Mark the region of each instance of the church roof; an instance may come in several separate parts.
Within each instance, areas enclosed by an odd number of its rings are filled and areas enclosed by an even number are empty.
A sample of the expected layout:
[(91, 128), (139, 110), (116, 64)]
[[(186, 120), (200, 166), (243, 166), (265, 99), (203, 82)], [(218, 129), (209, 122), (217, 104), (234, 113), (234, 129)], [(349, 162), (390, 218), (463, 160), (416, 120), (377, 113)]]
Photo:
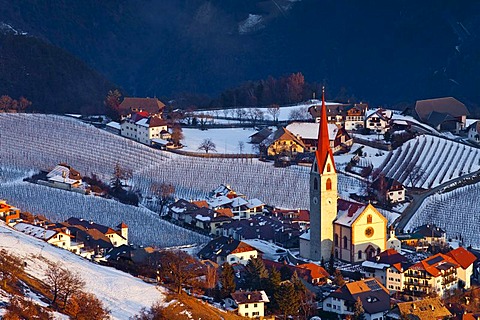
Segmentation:
[(351, 226), (356, 220), (361, 213), (368, 207), (364, 204), (346, 200), (342, 199), (338, 199), (337, 204), (338, 211), (337, 216), (335, 223), (346, 226)]
[(328, 127), (326, 110), (324, 89), (322, 89), (322, 105), (320, 121), (320, 128), (318, 134), (318, 144), (316, 153), (316, 157), (318, 168), (324, 168), (328, 157), (330, 157), (332, 161), (335, 171), (335, 164), (333, 160), (333, 154), (330, 145)]

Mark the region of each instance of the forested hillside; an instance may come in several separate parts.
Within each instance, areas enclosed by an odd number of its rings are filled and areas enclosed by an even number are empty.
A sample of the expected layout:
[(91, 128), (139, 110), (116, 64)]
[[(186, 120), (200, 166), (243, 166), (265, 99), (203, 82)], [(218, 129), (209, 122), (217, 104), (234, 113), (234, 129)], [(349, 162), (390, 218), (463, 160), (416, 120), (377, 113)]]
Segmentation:
[(385, 104), (390, 106), (426, 98), (452, 95), (463, 101), (471, 108), (475, 108), (480, 100), (480, 93), (475, 86), (480, 80), (480, 43), (477, 39), (480, 28), (480, 4), (476, 1), (399, 1), (395, 2), (314, 0), (291, 1), (285, 0), (267, 1), (259, 0), (237, 1), (201, 0), (157, 1), (106, 0), (100, 2), (92, 0), (76, 1), (57, 0), (39, 3), (33, 0), (0, 0), (0, 20), (69, 51), (122, 87), (128, 95), (176, 98), (188, 94), (207, 94), (214, 98), (224, 91), (246, 81), (265, 79), (270, 75), (276, 78), (301, 71), (307, 82), (325, 83), (328, 87), (328, 98), (334, 98), (340, 94), (369, 102), (374, 105)]

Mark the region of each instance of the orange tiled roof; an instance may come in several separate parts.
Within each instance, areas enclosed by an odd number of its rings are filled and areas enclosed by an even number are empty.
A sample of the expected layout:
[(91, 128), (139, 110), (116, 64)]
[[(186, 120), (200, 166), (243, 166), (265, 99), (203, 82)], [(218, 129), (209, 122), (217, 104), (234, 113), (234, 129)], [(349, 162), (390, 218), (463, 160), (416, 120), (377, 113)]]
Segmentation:
[(471, 265), (476, 261), (476, 256), (464, 248), (463, 247), (459, 247), (459, 248), (452, 250), (445, 255), (447, 255), (452, 258), (464, 269), (468, 268)]
[(444, 254), (439, 253), (435, 255), (421, 261), (411, 266), (411, 269), (418, 270), (424, 270), (433, 276), (436, 277), (440, 275), (442, 271), (438, 267), (445, 263), (449, 263), (456, 267), (460, 266), (454, 259)]
[(325, 278), (330, 276), (328, 272), (322, 267), (316, 264), (312, 263), (305, 263), (307, 264), (298, 265), (297, 268), (305, 269), (310, 271), (310, 276), (311, 274), (312, 279), (316, 279)]
[(199, 207), (200, 208), (205, 207), (203, 208), (208, 208), (208, 204), (207, 201), (203, 200), (199, 200), (201, 201), (192, 201), (191, 203)]
[(231, 217), (235, 216), (234, 215), (231, 209), (229, 208), (222, 208), (224, 209), (219, 209), (215, 210), (218, 214), (220, 216)]

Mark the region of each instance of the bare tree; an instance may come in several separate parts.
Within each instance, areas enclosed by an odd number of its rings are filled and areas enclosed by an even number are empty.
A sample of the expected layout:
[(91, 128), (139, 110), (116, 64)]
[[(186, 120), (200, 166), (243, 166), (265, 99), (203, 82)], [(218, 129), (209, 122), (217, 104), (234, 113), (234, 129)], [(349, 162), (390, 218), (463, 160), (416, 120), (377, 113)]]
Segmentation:
[(72, 272), (62, 267), (60, 264), (50, 263), (48, 268), (46, 274), (45, 282), (48, 286), (53, 295), (52, 302), (53, 305), (58, 304), (57, 302), (59, 297), (62, 299), (64, 308), (65, 308), (71, 295), (80, 291), (85, 285), (85, 283), (78, 274)]
[(133, 175), (133, 174), (132, 170), (124, 168), (122, 168), (118, 162), (115, 165), (114, 170), (113, 177), (111, 181), (111, 185), (112, 189), (119, 189), (119, 188), (123, 189), (123, 187), (127, 185), (126, 184), (127, 180), (131, 179)]
[(173, 185), (165, 183), (154, 183), (151, 187), (152, 192), (155, 196), (157, 200), (157, 201), (160, 205), (159, 214), (161, 216), (165, 207), (166, 206), (174, 201), (174, 200), (173, 196), (175, 192), (175, 188)]
[(114, 118), (118, 118), (119, 117), (121, 112), (119, 107), (121, 103), (121, 99), (122, 95), (118, 89), (113, 89), (115, 90), (110, 90), (107, 94), (104, 103), (108, 111), (108, 114)]
[(198, 150), (202, 150), (206, 152), (208, 154), (209, 150), (210, 151), (216, 152), (216, 144), (210, 139), (204, 139), (198, 148)]
[(406, 168), (406, 172), (409, 179), (410, 185), (412, 188), (426, 176), (426, 171), (420, 166), (412, 164), (411, 164)]
[(245, 146), (243, 141), (239, 141), (238, 143), (238, 147), (240, 154), (242, 154), (244, 150), (244, 146)]
[(268, 107), (267, 112), (271, 115), (274, 122), (277, 122), (280, 112), (280, 106), (277, 104), (273, 104)]
[(200, 262), (188, 254), (182, 251), (170, 251), (166, 250), (161, 252), (160, 260), (160, 264), (158, 268), (158, 275), (161, 281), (167, 284), (172, 284), (174, 291), (179, 295), (182, 291), (183, 287), (194, 284), (196, 280), (203, 272)]

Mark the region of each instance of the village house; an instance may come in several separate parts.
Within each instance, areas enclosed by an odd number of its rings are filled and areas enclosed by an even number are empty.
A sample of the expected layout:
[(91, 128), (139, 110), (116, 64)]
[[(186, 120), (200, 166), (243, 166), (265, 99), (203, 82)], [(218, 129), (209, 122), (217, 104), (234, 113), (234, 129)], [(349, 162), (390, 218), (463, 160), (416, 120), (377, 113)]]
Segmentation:
[(343, 316), (354, 314), (354, 307), (358, 297), (361, 302), (364, 310), (365, 320), (377, 320), (384, 319), (384, 315), (390, 310), (390, 298), (388, 290), (379, 282), (374, 278), (373, 278), (347, 283), (326, 297), (322, 302), (323, 309), (324, 311), (336, 313)]
[(43, 240), (48, 243), (61, 248), (68, 250), (72, 250), (71, 245), (71, 238), (73, 238), (70, 234), (69, 230), (65, 228), (60, 228), (48, 229), (45, 227), (34, 225), (27, 223), (21, 222), (14, 225), (13, 228), (21, 232), (39, 239)]
[(7, 204), (6, 200), (0, 200), (0, 218), (7, 224), (11, 224), (16, 223), (19, 219), (20, 221), (20, 210), (17, 208), (8, 204)]
[(228, 308), (233, 308), (237, 309), (238, 314), (243, 317), (254, 318), (263, 318), (265, 311), (265, 303), (270, 302), (264, 290), (260, 291), (236, 291), (231, 294), (231, 298), (225, 299), (227, 309)]
[(412, 265), (405, 271), (404, 275), (405, 279), (404, 284), (404, 292), (415, 296), (426, 295), (434, 293), (441, 297), (450, 292), (458, 288), (458, 280), (457, 271), (460, 266), (454, 259), (446, 255), (439, 253)]
[(395, 307), (386, 315), (386, 319), (390, 320), (405, 319), (431, 320), (434, 319), (448, 319), (452, 317), (451, 313), (446, 307), (443, 303), (439, 297), (435, 297), (433, 298), (424, 298), (424, 299), (406, 302), (401, 302), (397, 303)]
[[(317, 123), (301, 122), (292, 122), (285, 128), (302, 141), (305, 147), (305, 152), (311, 152), (316, 151), (318, 143), (318, 135), (319, 127)], [(329, 123), (328, 127), (330, 146), (334, 154), (347, 151), (349, 150), (353, 143), (353, 139), (344, 128), (337, 124)]]
[(199, 251), (198, 256), (201, 260), (210, 260), (220, 265), (226, 262), (230, 264), (234, 264), (238, 263), (244, 265), (246, 265), (251, 258), (256, 258), (259, 253), (255, 248), (241, 241), (222, 236), (212, 240)]
[(230, 198), (227, 196), (222, 195), (212, 198), (208, 198), (206, 201), (210, 209), (217, 211), (221, 209), (230, 209), (233, 214), (233, 219), (249, 219), (252, 215), (263, 214), (263, 210), (265, 205), (261, 200), (257, 199), (253, 199), (247, 200), (243, 197), (238, 197)]
[(471, 114), (463, 103), (452, 97), (439, 98), (422, 100), (417, 101), (415, 105), (415, 111), (418, 118), (423, 122), (431, 126), (440, 131), (448, 131), (457, 133), (466, 127), (466, 117)]
[(289, 264), (285, 261), (281, 262), (274, 261), (262, 258), (265, 265), (269, 270), (274, 268), (278, 271), (282, 270), (283, 268), (287, 268), (290, 272), (292, 274), (296, 272), (299, 278), (304, 281), (304, 284), (307, 284), (309, 288), (313, 290), (316, 286), (320, 286), (325, 284), (331, 282), (329, 278), (330, 274), (321, 266), (317, 264), (313, 263), (307, 263), (295, 265)]
[(373, 134), (384, 134), (390, 130), (391, 124), (392, 115), (392, 111), (379, 108), (379, 109), (375, 110), (371, 110), (366, 116), (365, 121), (365, 128), (370, 130)]
[(385, 200), (391, 204), (403, 202), (405, 201), (405, 197), (406, 189), (400, 182), (392, 178), (381, 176), (373, 182), (371, 186), (374, 192), (378, 199), (382, 201)]

